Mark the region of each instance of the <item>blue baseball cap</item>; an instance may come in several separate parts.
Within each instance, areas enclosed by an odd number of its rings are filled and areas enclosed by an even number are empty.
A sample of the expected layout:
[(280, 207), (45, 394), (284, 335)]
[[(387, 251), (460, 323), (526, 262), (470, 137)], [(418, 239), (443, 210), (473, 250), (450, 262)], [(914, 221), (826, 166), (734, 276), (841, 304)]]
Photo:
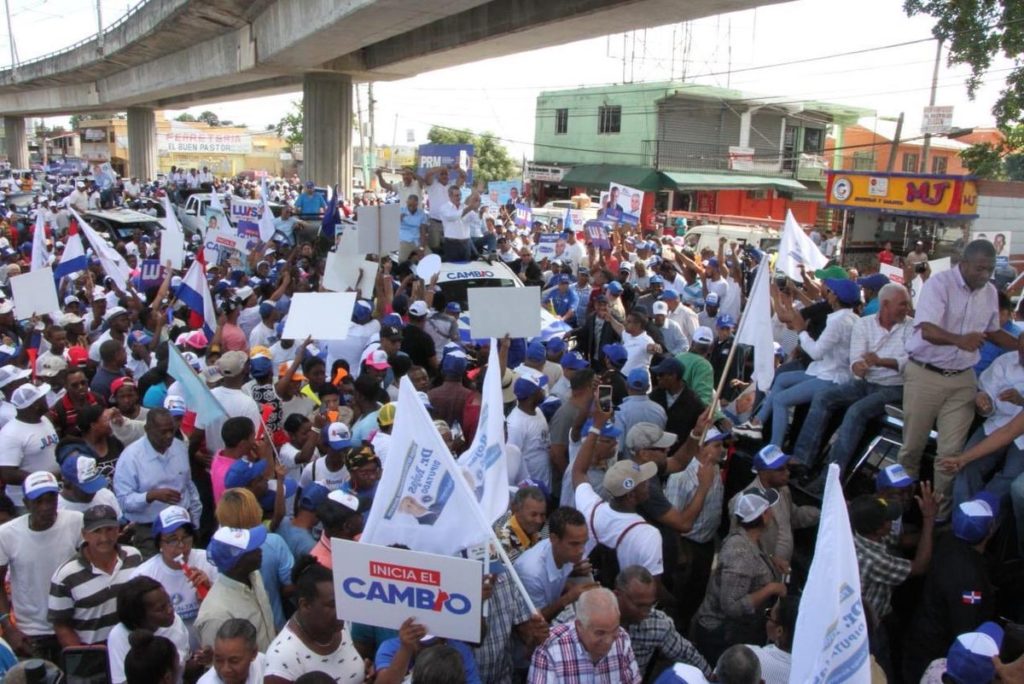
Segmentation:
[(713, 257), (712, 257), (707, 260), (707, 266), (714, 267), (718, 267), (719, 263), (717, 258)]
[(258, 355), (250, 359), (250, 374), (255, 378), (261, 378), (273, 374), (273, 361), (264, 356)]
[(824, 283), (833, 293), (841, 303), (848, 305), (855, 305), (861, 301), (861, 296), (860, 287), (854, 282), (849, 280), (828, 278), (824, 280)]
[[(604, 426), (602, 427), (600, 436), (602, 437), (618, 439), (623, 433), (622, 429), (617, 427), (613, 422), (606, 422)], [(581, 434), (586, 435), (593, 426), (593, 419), (587, 419), (581, 429)]]
[(152, 336), (145, 331), (137, 328), (129, 333), (129, 339), (131, 344), (139, 344), (145, 346), (149, 345), (152, 340)]
[(621, 284), (617, 281), (613, 281), (606, 286), (607, 291), (614, 295), (618, 295), (623, 292), (623, 288)]
[(664, 278), (659, 275), (652, 275), (649, 279), (649, 284), (653, 286), (654, 285), (664, 285)]
[(260, 303), (258, 309), (260, 317), (263, 318), (267, 317), (271, 315), (276, 311), (276, 307), (274, 302), (269, 301), (265, 301)]
[(43, 495), (49, 493), (57, 493), (59, 490), (59, 484), (55, 476), (51, 473), (47, 471), (36, 471), (27, 476), (23, 482), (22, 487), (24, 497), (30, 500), (34, 500)]
[(526, 353), (526, 359), (532, 361), (544, 361), (546, 358), (546, 351), (544, 343), (537, 341), (531, 343), (527, 346)]
[(901, 464), (890, 464), (879, 471), (876, 476), (876, 490), (879, 491), (886, 489), (900, 489), (910, 487), (916, 483), (916, 479), (910, 476)]
[(351, 437), (351, 433), (348, 427), (344, 423), (338, 422), (334, 422), (329, 425), (326, 430), (327, 440), (330, 447), (337, 450), (349, 447), (352, 441)]
[(90, 494), (94, 494), (109, 485), (109, 480), (98, 470), (96, 459), (78, 452), (74, 452), (65, 458), (61, 464), (61, 474), (65, 481)]
[(188, 511), (182, 507), (174, 505), (170, 505), (163, 509), (153, 521), (153, 534), (168, 534), (186, 525), (194, 526)]
[(981, 492), (972, 499), (963, 502), (954, 508), (952, 518), (952, 531), (956, 537), (970, 544), (976, 544), (980, 542), (988, 535), (999, 515), (1000, 506), (998, 497), (988, 492)]
[(727, 313), (723, 313), (717, 317), (716, 322), (716, 328), (731, 328), (735, 327), (735, 320), (731, 315)]
[(681, 362), (674, 357), (669, 356), (663, 359), (659, 364), (652, 368), (652, 372), (656, 375), (667, 374), (673, 374), (681, 377), (684, 373), (684, 368)]
[(370, 318), (373, 310), (372, 306), (363, 300), (358, 300), (353, 309), (352, 319), (357, 322), (366, 320)]
[(714, 292), (710, 292), (705, 299), (706, 306), (718, 306), (720, 298), (718, 294)]
[(724, 432), (713, 426), (709, 427), (704, 437), (703, 444), (705, 445), (716, 442), (723, 441), (731, 436), (731, 432), (727, 431)]
[(549, 353), (560, 354), (564, 352), (566, 348), (566, 343), (564, 339), (560, 337), (554, 337), (545, 342), (546, 350)]
[(783, 452), (782, 449), (775, 445), (767, 445), (758, 451), (753, 461), (753, 472), (758, 472), (768, 470), (777, 470), (783, 468), (790, 461), (791, 456)]
[(672, 289), (666, 289), (661, 293), (660, 299), (666, 301), (677, 300), (679, 297), (678, 293)]
[(229, 468), (225, 476), (224, 483), (226, 488), (244, 487), (257, 479), (263, 475), (267, 468), (267, 462), (262, 459), (254, 462), (242, 458), (235, 461)]
[(456, 375), (460, 376), (465, 373), (466, 367), (466, 359), (464, 355), (450, 353), (445, 356), (442, 365), (442, 373), (445, 375)]
[(330, 491), (326, 486), (316, 482), (314, 482), (302, 489), (302, 493), (299, 499), (298, 504), (301, 509), (312, 511), (316, 511), (317, 507), (326, 500)]
[(207, 557), (221, 573), (232, 570), (243, 555), (258, 549), (266, 542), (267, 530), (261, 524), (251, 528), (238, 528), (220, 527), (214, 534), (207, 547)]
[(572, 281), (569, 275), (565, 274), (561, 274), (558, 279), (558, 284), (570, 284)]
[(578, 352), (570, 351), (563, 355), (560, 362), (561, 367), (566, 370), (581, 370), (588, 367), (588, 363)]
[(624, 346), (620, 344), (606, 344), (601, 347), (601, 352), (609, 358), (615, 366), (619, 367), (625, 364), (628, 358), (628, 354)]
[(976, 631), (963, 634), (957, 637), (947, 652), (945, 676), (958, 684), (977, 684), (994, 681), (995, 669), (992, 659), (1000, 654), (1004, 636), (1004, 631), (997, 623), (989, 621), (981, 624)]
[(519, 378), (514, 382), (513, 390), (515, 397), (519, 400), (523, 400), (533, 396), (537, 391), (542, 389), (547, 386), (548, 378), (544, 375), (535, 378), (528, 376)]
[(633, 390), (642, 390), (646, 391), (650, 389), (651, 383), (650, 375), (646, 368), (634, 368), (627, 374), (627, 386)]
[(875, 273), (858, 279), (856, 282), (860, 286), (877, 292), (886, 285), (890, 283), (890, 279), (882, 273)]
[(462, 312), (461, 305), (455, 301), (451, 301), (446, 304), (445, 309), (446, 313), (459, 314)]

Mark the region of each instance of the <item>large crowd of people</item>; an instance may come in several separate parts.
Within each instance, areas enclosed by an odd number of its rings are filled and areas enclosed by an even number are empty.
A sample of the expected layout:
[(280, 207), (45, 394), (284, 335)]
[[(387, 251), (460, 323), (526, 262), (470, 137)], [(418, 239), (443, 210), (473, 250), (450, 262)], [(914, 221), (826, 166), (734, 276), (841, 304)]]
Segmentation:
[[(774, 383), (762, 393), (751, 379), (755, 350), (737, 340), (753, 282), (776, 256), (722, 239), (715, 248), (694, 251), (671, 229), (615, 224), (603, 249), (559, 223), (516, 226), (513, 208), (487, 209), (456, 168), (405, 173), (373, 196), (330, 206), (313, 182), (220, 180), (207, 170), (173, 170), (164, 183), (59, 179), (37, 198), (26, 226), (8, 216), (0, 240), (0, 568), (0, 669), (35, 682), (56, 666), (79, 678), (87, 655), (104, 654), (112, 684), (299, 682), (703, 682), (788, 684), (802, 592), (813, 560), (825, 474), (833, 462), (843, 473), (870, 643), (873, 682), (1024, 682), (1017, 569), (1024, 538), (1024, 347), (1011, 297), (991, 284), (996, 255), (989, 242), (969, 242), (944, 273), (925, 271), (912, 287), (839, 265), (771, 280)], [(407, 377), (456, 460), (485, 426), (480, 419), (484, 377), (501, 376), (511, 503), (493, 529), (513, 565), (483, 578), (484, 614), (479, 643), (437, 637), (412, 618), (391, 628), (352, 622), (336, 611), (331, 539), (359, 540), (383, 472), (404, 457), (390, 447), (400, 384)], [(59, 263), (79, 212), (204, 190), (284, 204), (271, 241), (258, 243), (248, 261), (206, 260), (205, 272), (217, 319), (211, 331), (179, 295), (183, 272), (166, 268), (160, 283), (143, 288), (138, 267), (143, 259), (159, 259), (159, 236), (139, 233), (111, 244), (133, 271), (122, 287), (91, 249), (84, 269), (58, 279), (60, 311), (18, 320), (9, 285), (47, 247), (46, 261)], [(320, 291), (330, 239), (321, 228), (380, 200), (401, 202), (400, 251), (378, 256), (373, 295), (329, 316), (352, 317), (345, 340), (285, 339), (282, 332), (294, 294)], [(416, 264), (432, 252), (450, 260), (496, 259), (543, 293), (537, 303), (563, 322), (562, 332), (538, 339), (471, 340), (458, 322), (467, 303), (416, 275)], [(180, 356), (224, 410), (214, 416), (191, 405), (170, 368)], [(881, 459), (863, 455), (884, 424), (895, 426), (898, 449)], [(543, 233), (558, 234), (554, 257), (535, 250)], [(204, 257), (201, 242), (190, 242), (185, 266)], [(487, 367), (491, 343), (498, 346), (499, 368)], [(535, 612), (508, 576), (516, 573)], [(33, 240), (34, 225), (45, 225), (46, 240)]]

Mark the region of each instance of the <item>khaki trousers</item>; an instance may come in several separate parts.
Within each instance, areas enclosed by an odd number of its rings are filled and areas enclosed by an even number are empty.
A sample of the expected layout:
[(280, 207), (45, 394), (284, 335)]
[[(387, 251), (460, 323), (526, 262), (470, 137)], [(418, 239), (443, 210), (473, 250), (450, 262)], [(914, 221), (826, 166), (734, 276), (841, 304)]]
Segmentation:
[[(903, 444), (899, 454), (899, 461), (912, 477), (919, 476), (921, 458), (933, 424), (938, 432), (937, 459), (959, 454), (967, 438), (975, 413), (975, 397), (977, 390), (977, 378), (973, 369), (948, 377), (908, 361), (904, 371), (903, 411), (904, 415)], [(934, 493), (944, 495), (939, 510), (939, 519), (948, 519), (951, 508), (953, 476), (935, 468), (933, 479)]]

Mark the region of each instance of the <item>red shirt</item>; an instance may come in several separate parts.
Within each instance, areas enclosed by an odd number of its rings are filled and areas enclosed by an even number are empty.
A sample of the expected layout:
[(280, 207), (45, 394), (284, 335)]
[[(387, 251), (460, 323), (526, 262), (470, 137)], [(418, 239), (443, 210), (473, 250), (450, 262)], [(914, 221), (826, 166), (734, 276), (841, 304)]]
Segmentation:
[(881, 264), (887, 264), (891, 265), (894, 259), (894, 255), (892, 251), (888, 250), (882, 250), (878, 255), (878, 259)]

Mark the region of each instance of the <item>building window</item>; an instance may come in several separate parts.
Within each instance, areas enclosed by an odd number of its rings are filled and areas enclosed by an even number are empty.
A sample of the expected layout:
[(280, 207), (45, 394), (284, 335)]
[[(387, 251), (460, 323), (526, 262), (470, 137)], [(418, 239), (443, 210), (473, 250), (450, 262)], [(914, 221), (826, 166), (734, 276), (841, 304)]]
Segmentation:
[(908, 173), (917, 173), (919, 168), (920, 162), (919, 153), (904, 153), (902, 163), (902, 171)]
[(947, 157), (943, 156), (937, 156), (932, 158), (932, 174), (947, 174)]
[(619, 133), (621, 128), (621, 106), (617, 105), (611, 105), (609, 106), (600, 106), (598, 113), (598, 133), (602, 134)]
[(875, 162), (874, 152), (868, 151), (856, 151), (853, 155), (853, 170), (864, 171), (874, 170)]
[(560, 108), (555, 110), (555, 134), (567, 134), (568, 116), (568, 108)]
[(824, 146), (824, 130), (808, 128), (804, 130), (804, 137), (803, 152), (806, 154), (812, 154), (819, 155), (823, 152)]

